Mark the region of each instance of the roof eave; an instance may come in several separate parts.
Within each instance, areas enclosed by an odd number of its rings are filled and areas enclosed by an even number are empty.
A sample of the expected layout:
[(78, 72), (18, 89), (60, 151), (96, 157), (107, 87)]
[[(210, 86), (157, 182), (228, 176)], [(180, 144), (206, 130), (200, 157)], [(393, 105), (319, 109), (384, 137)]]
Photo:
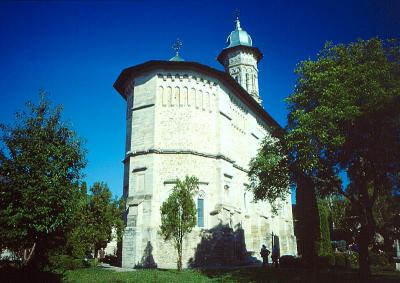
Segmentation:
[(223, 62), (224, 58), (227, 54), (228, 52), (232, 52), (237, 50), (242, 49), (250, 51), (254, 53), (258, 62), (263, 58), (263, 54), (261, 52), (257, 47), (242, 45), (238, 45), (236, 46), (230, 47), (223, 49), (217, 58), (218, 62), (219, 62), (223, 65), (224, 65)]

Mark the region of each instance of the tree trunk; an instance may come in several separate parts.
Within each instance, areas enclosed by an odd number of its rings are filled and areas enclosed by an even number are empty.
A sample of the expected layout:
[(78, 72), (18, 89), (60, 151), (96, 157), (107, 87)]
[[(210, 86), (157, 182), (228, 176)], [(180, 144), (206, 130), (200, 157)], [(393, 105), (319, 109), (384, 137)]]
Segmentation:
[(374, 224), (375, 222), (372, 213), (372, 206), (366, 205), (364, 213), (365, 222), (361, 224), (360, 234), (358, 235), (359, 257), (359, 268), (360, 278), (364, 279), (368, 279), (371, 275), (370, 264), (369, 253), (368, 248), (373, 238), (375, 229), (374, 230), (375, 225)]
[(93, 260), (95, 268), (97, 266), (97, 262), (98, 248), (94, 248), (94, 260)]
[(359, 275), (361, 279), (366, 280), (370, 278), (371, 274), (369, 256), (368, 247), (372, 240), (375, 233), (375, 222), (373, 214), (373, 205), (374, 199), (370, 195), (368, 191), (368, 183), (366, 178), (364, 174), (359, 174), (359, 178), (357, 179), (355, 183), (358, 187), (358, 203), (355, 204), (358, 205), (358, 214), (359, 220), (361, 225), (359, 234), (357, 238), (357, 242), (359, 250)]
[(180, 242), (177, 246), (178, 256), (177, 267), (178, 271), (181, 271), (182, 269), (182, 242)]
[(296, 204), (296, 217), (298, 221), (297, 237), (299, 238), (299, 251), (302, 256), (302, 260), (305, 267), (314, 267), (316, 263), (317, 252), (317, 245), (320, 233), (319, 215), (313, 181), (307, 176), (301, 172), (301, 175), (297, 177)]
[(32, 258), (32, 257), (34, 254), (36, 246), (36, 242), (35, 242), (32, 247), (33, 248), (28, 249), (24, 249), (23, 253), (23, 257), (22, 264), (23, 266), (27, 266)]
[[(369, 262), (368, 246), (370, 241), (367, 235), (360, 235), (359, 238), (358, 242), (359, 248), (359, 274), (361, 279), (367, 279), (369, 278), (371, 274)], [(361, 233), (363, 233), (362, 231), (365, 229), (361, 229)]]

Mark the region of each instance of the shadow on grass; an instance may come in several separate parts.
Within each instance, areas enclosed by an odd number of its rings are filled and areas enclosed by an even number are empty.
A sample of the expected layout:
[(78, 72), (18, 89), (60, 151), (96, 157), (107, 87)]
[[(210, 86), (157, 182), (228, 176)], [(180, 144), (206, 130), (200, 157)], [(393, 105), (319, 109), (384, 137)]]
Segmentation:
[(395, 272), (381, 272), (374, 274), (370, 281), (360, 280), (357, 271), (351, 270), (318, 270), (294, 268), (271, 268), (267, 269), (260, 267), (246, 267), (238, 269), (200, 269), (199, 271), (206, 276), (219, 282), (254, 282), (277, 283), (349, 283), (400, 283), (400, 275)]
[(0, 282), (4, 283), (25, 282), (38, 282), (55, 283), (62, 282), (63, 276), (62, 274), (46, 271), (39, 271), (31, 269), (25, 268), (21, 268), (6, 266), (0, 268)]

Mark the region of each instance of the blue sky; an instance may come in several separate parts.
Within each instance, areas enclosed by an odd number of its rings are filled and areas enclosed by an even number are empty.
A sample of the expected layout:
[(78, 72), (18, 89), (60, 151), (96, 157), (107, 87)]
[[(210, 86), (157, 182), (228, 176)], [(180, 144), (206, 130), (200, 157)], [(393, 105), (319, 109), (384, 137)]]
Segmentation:
[(27, 100), (38, 101), (38, 89), (45, 89), (54, 103), (64, 105), (63, 116), (86, 141), (88, 164), (85, 173), (89, 186), (96, 180), (107, 182), (114, 194), (121, 196), (122, 186), (125, 128), (125, 103), (112, 86), (122, 69), (153, 59), (167, 60), (175, 54), (170, 47), (178, 36), (183, 41), (182, 56), (188, 61), (196, 61), (222, 70), (216, 58), (225, 45), (226, 38), (234, 27), (234, 9), (240, 9), (242, 27), (252, 36), (253, 44), (263, 52), (264, 57), (259, 66), (259, 85), (264, 107), (282, 126), (286, 125), (287, 110), (283, 99), (292, 93), (296, 78), (293, 71), (297, 63), (310, 57), (314, 58), (327, 39), (336, 43), (346, 43), (360, 38), (367, 39), (374, 36), (384, 38), (399, 37), (400, 27), (400, 1), (347, 1), (139, 1), (67, 1), (61, 2), (51, 1), (1, 1), (0, 7), (0, 122), (13, 123), (15, 113)]

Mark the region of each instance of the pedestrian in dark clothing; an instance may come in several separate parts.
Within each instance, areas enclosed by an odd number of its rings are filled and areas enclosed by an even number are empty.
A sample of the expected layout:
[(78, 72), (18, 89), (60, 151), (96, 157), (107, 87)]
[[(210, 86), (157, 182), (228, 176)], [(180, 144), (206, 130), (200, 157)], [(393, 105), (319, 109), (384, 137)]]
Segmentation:
[(271, 255), (272, 261), (272, 265), (276, 267), (276, 268), (278, 267), (279, 251), (277, 247), (274, 247), (272, 250), (272, 257)]
[(262, 245), (262, 250), (261, 248), (260, 254), (263, 260), (263, 267), (267, 267), (268, 265), (268, 257), (270, 253), (270, 252), (266, 247), (265, 245)]

